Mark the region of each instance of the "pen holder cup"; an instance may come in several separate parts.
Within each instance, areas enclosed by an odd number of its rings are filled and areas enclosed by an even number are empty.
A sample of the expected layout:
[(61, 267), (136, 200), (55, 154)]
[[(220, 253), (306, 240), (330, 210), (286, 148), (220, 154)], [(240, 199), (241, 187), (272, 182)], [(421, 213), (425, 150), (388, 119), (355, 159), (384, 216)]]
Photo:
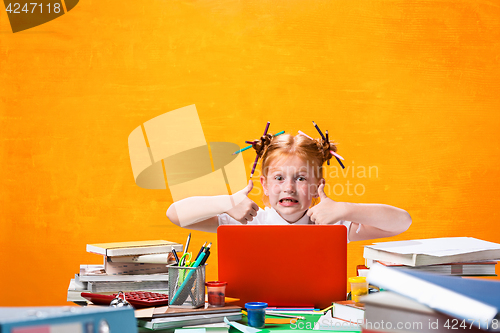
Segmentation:
[(169, 306), (175, 307), (192, 308), (197, 308), (205, 305), (205, 265), (194, 268), (192, 267), (186, 267), (170, 266), (168, 272), (169, 270)]

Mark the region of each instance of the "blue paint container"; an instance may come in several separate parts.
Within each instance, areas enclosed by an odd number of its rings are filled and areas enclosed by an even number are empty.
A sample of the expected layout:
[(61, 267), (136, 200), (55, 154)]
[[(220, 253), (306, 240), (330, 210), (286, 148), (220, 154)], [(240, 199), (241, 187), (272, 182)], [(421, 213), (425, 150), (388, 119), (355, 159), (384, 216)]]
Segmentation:
[(263, 302), (248, 302), (250, 303), (245, 303), (245, 308), (247, 309), (248, 317), (248, 322), (249, 326), (257, 328), (264, 328), (265, 326), (265, 309), (267, 308), (268, 304)]

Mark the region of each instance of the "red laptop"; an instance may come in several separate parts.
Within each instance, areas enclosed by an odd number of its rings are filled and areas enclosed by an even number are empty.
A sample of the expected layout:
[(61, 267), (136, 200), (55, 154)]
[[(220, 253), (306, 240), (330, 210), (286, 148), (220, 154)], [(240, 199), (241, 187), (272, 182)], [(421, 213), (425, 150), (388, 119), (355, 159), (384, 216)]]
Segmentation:
[(245, 302), (266, 302), (269, 306), (292, 307), (308, 307), (325, 308), (333, 302), (346, 299), (347, 271), (347, 228), (342, 225), (294, 225), (288, 226), (254, 225), (224, 225), (217, 228), (218, 254), (218, 280), (227, 282), (226, 296), (240, 299), (239, 304), (244, 305)]

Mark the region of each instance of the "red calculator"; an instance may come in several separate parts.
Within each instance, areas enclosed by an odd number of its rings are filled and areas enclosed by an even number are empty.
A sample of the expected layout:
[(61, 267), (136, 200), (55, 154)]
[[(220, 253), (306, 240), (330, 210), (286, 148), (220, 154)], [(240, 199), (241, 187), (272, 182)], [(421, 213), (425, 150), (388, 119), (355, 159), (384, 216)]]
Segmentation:
[[(142, 308), (163, 306), (168, 305), (168, 294), (142, 291), (134, 291), (132, 292), (121, 293), (125, 295), (125, 300), (130, 303), (133, 307), (137, 309)], [(106, 294), (90, 293), (82, 292), (81, 296), (86, 299), (97, 305), (109, 305), (113, 299), (115, 299), (118, 293), (112, 294)]]

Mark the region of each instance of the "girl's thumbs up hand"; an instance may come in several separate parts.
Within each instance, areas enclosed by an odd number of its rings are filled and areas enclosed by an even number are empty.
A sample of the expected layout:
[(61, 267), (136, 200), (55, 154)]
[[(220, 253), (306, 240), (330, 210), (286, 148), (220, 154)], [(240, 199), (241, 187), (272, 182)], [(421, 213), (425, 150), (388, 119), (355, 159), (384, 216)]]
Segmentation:
[(344, 219), (345, 213), (345, 203), (339, 202), (334, 201), (327, 196), (324, 190), (325, 186), (325, 182), (323, 179), (318, 187), (317, 194), (320, 199), (320, 203), (316, 205), (308, 210), (307, 214), (310, 218), (310, 220), (316, 224), (333, 224), (339, 221)]
[(324, 190), (325, 184), (324, 179), (318, 188), (318, 195), (321, 201), (326, 200), (324, 199), (329, 199), (327, 195), (325, 194)]
[(234, 206), (230, 210), (226, 211), (227, 214), (236, 220), (243, 224), (247, 224), (247, 222), (252, 221), (254, 216), (256, 216), (259, 209), (258, 205), (250, 199), (249, 200), (248, 195), (253, 188), (253, 183), (251, 179), (247, 186), (241, 190), (231, 196)]

